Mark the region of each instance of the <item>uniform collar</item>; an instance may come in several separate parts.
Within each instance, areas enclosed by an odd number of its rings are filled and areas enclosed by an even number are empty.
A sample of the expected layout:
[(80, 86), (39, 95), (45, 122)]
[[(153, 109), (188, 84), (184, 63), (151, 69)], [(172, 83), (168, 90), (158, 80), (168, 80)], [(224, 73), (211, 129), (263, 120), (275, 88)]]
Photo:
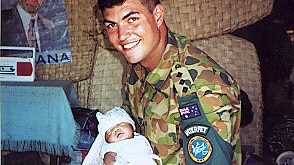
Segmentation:
[(162, 86), (165, 81), (169, 78), (172, 67), (174, 63), (180, 61), (179, 56), (180, 58), (179, 53), (183, 51), (185, 48), (185, 46), (187, 38), (186, 37), (183, 41), (184, 38), (179, 35), (174, 34), (176, 33), (171, 32), (169, 28), (167, 29), (168, 37), (168, 41), (163, 55), (159, 62), (159, 63), (153, 71), (149, 72), (147, 72), (145, 68), (140, 64), (139, 63), (131, 65), (132, 67), (132, 72), (134, 72), (137, 78), (134, 79), (140, 80), (142, 84), (148, 83), (150, 85), (155, 87), (155, 89), (161, 89)]
[(157, 89), (161, 89), (161, 87), (166, 80), (169, 76), (171, 71), (172, 65), (173, 67), (174, 60), (179, 60), (174, 58), (178, 58), (178, 44), (175, 36), (173, 32), (171, 32), (168, 28), (168, 41), (163, 55), (159, 63), (155, 69), (151, 72), (147, 74), (145, 73), (147, 75), (146, 80), (149, 84), (154, 86)]

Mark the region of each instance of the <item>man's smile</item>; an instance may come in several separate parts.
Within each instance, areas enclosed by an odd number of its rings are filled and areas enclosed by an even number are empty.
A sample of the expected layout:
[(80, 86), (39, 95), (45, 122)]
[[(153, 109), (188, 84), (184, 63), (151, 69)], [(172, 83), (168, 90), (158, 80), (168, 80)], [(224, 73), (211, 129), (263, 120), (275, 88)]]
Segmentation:
[(137, 44), (141, 41), (140, 40), (133, 42), (132, 42), (121, 46), (125, 49), (131, 49), (135, 47), (137, 45), (139, 45)]

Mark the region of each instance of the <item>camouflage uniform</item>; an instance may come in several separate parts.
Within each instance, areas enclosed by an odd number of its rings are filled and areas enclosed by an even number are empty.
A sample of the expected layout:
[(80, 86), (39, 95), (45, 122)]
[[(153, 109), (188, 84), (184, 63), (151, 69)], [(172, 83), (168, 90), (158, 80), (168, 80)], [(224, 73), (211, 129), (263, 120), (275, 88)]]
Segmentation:
[[(189, 118), (189, 120), (185, 120), (179, 111), (182, 98), (187, 96), (188, 101), (199, 97), (200, 107), (199, 114), (205, 112), (202, 116), (210, 125), (217, 133), (222, 142), (228, 144), (231, 152), (224, 156), (228, 157), (230, 164), (237, 164), (241, 165), (241, 149), (239, 133), (241, 113), (240, 109), (241, 105), (239, 96), (240, 92), (239, 86), (232, 77), (203, 52), (191, 45), (189, 39), (171, 32), (168, 29), (168, 42), (163, 56), (158, 65), (153, 71), (148, 73), (140, 64), (128, 64), (126, 68), (125, 87), (129, 103), (128, 108), (140, 127), (141, 131), (150, 141), (155, 153), (161, 157), (164, 165), (187, 164), (191, 164), (187, 159), (187, 153), (188, 143), (197, 136), (193, 134), (188, 141), (182, 140), (188, 135), (183, 133), (183, 123), (199, 121), (198, 118)], [(205, 153), (214, 153), (218, 154), (222, 152), (215, 147), (203, 135), (197, 137), (203, 137), (210, 145), (210, 150)], [(202, 159), (192, 156), (192, 161), (201, 164), (212, 159), (209, 155)], [(201, 127), (201, 123), (197, 125), (197, 126)], [(184, 127), (189, 126), (189, 123)]]

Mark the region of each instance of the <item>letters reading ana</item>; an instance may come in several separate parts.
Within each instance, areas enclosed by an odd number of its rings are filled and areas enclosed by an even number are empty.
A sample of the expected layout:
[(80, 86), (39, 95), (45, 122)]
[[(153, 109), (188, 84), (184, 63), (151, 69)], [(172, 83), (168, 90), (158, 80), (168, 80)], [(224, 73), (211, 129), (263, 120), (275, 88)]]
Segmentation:
[(70, 53), (68, 54), (64, 52), (64, 53), (59, 54), (55, 53), (54, 55), (50, 54), (42, 55), (44, 54), (39, 54), (36, 59), (36, 64), (49, 64), (58, 63), (67, 62), (71, 62), (71, 58)]

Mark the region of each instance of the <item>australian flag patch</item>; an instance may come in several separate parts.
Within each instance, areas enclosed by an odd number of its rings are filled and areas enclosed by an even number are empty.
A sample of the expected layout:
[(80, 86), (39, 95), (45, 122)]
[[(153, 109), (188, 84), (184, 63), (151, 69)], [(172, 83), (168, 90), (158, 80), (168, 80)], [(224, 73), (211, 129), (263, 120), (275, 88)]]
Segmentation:
[(182, 120), (193, 118), (199, 116), (201, 116), (199, 108), (197, 104), (192, 105), (187, 107), (180, 108), (179, 110)]

